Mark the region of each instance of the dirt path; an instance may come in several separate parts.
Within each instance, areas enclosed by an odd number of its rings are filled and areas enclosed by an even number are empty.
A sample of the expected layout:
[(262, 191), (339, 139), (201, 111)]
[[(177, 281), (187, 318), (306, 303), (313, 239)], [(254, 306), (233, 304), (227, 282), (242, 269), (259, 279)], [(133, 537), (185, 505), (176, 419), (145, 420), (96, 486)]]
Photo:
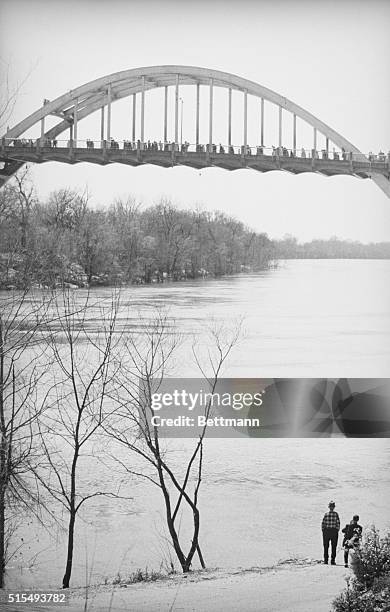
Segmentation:
[[(267, 570), (257, 568), (228, 573), (224, 571), (212, 571), (185, 577), (181, 575), (152, 583), (142, 583), (130, 585), (126, 587), (97, 587), (90, 590), (87, 608), (88, 612), (238, 612), (250, 612), (330, 612), (333, 599), (345, 586), (345, 579), (350, 573), (341, 566), (325, 566), (320, 564), (302, 565), (297, 564), (279, 567)], [(70, 604), (66, 608), (67, 612), (84, 612), (85, 598), (80, 591), (72, 591)], [(55, 612), (59, 607), (49, 611)]]

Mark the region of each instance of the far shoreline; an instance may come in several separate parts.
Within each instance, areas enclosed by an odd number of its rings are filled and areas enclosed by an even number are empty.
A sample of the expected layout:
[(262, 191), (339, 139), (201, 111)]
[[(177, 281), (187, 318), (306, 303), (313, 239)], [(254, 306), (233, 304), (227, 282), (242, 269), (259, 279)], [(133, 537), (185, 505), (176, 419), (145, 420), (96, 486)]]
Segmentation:
[[(27, 288), (28, 291), (32, 290), (53, 291), (64, 289), (83, 290), (92, 291), (106, 289), (122, 290), (123, 289), (158, 288), (170, 286), (198, 285), (211, 283), (217, 281), (229, 281), (229, 280), (261, 276), (265, 274), (279, 269), (283, 263), (293, 261), (309, 261), (324, 262), (332, 261), (336, 262), (353, 261), (364, 261), (369, 262), (390, 261), (390, 257), (324, 257), (320, 258), (312, 257), (287, 257), (274, 260), (268, 267), (256, 270), (237, 272), (230, 274), (225, 274), (218, 276), (210, 276), (192, 278), (170, 279), (165, 279), (159, 282), (155, 281), (148, 283), (136, 283), (128, 282), (121, 284), (95, 284), (83, 286), (79, 286), (75, 284), (66, 282), (61, 286), (56, 287), (38, 286), (38, 284), (33, 284)], [(25, 288), (9, 285), (6, 287), (0, 287), (0, 293), (5, 293), (13, 291), (25, 291)]]

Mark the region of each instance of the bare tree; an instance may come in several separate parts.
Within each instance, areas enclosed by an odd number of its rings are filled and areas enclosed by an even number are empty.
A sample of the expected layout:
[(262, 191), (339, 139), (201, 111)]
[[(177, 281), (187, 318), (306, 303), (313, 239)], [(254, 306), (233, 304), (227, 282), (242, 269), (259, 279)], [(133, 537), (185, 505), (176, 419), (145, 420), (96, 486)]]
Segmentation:
[(36, 211), (37, 199), (27, 164), (14, 175), (10, 184), (4, 186), (0, 193), (0, 283), (8, 286), (27, 287), (31, 285), (32, 277), (31, 271), (37, 268), (35, 241), (34, 215)]
[[(164, 499), (166, 522), (173, 547), (183, 572), (189, 572), (196, 552), (201, 566), (206, 567), (199, 543), (200, 523), (199, 494), (202, 478), (204, 442), (207, 428), (207, 419), (212, 408), (210, 400), (204, 408), (206, 422), (185, 463), (179, 467), (169, 460), (169, 455), (159, 435), (158, 427), (150, 425), (155, 412), (153, 408), (152, 396), (161, 385), (169, 371), (170, 363), (179, 344), (178, 336), (173, 333), (168, 318), (161, 313), (152, 321), (147, 323), (141, 337), (131, 334), (126, 336), (121, 357), (120, 381), (116, 399), (118, 406), (115, 411), (115, 417), (105, 421), (104, 428), (107, 434), (128, 451), (127, 460), (113, 457), (128, 473), (144, 478), (159, 488)], [(226, 330), (214, 330), (212, 334), (214, 347), (207, 349), (209, 375), (202, 363), (202, 358), (193, 346), (193, 355), (203, 375), (209, 384), (211, 394), (214, 393), (223, 365), (238, 338), (239, 330), (237, 329), (225, 342), (222, 338)], [(189, 520), (191, 535), (191, 542), (187, 551), (179, 530), (179, 525), (183, 514), (183, 510)], [(145, 470), (145, 466), (136, 469), (134, 456), (138, 456), (151, 470)]]
[(0, 75), (1, 79), (0, 96), (0, 130), (2, 131), (11, 117), (17, 100), (23, 87), (30, 76), (32, 71), (31, 67), (26, 76), (18, 83), (14, 83), (11, 74), (11, 68), (9, 63), (0, 58)]
[(50, 302), (26, 292), (18, 292), (0, 297), (0, 588), (4, 588), (4, 577), (7, 560), (7, 552), (12, 531), (11, 525), (13, 516), (21, 511), (32, 511), (39, 515), (41, 501), (35, 483), (35, 469), (39, 461), (41, 453), (36, 441), (36, 435), (45, 402), (41, 392), (41, 386), (46, 376), (49, 364), (45, 346), (42, 342), (41, 333)]
[[(33, 66), (29, 71), (26, 76), (16, 84), (11, 75), (11, 71), (10, 64), (0, 57), (0, 133), (3, 137), (4, 127), (8, 133), (8, 121), (11, 119), (15, 105), (23, 87), (31, 74)], [(8, 161), (1, 163), (2, 175), (0, 178), (0, 186), (4, 185), (8, 179), (24, 165), (24, 162), (16, 160)], [(6, 137), (7, 133), (4, 136)]]
[(76, 519), (81, 506), (89, 499), (102, 495), (111, 495), (110, 491), (92, 490), (86, 491), (81, 482), (80, 469), (85, 461), (93, 462), (93, 444), (104, 419), (106, 403), (109, 399), (116, 376), (118, 367), (112, 358), (121, 335), (115, 336), (115, 329), (119, 300), (114, 294), (105, 305), (100, 301), (93, 304), (88, 294), (84, 301), (65, 290), (56, 300), (57, 324), (47, 326), (48, 344), (55, 360), (51, 373), (54, 384), (47, 400), (51, 410), (46, 411), (44, 424), (40, 428), (40, 438), (46, 461), (45, 465), (38, 473), (39, 482), (47, 493), (63, 506), (68, 514), (67, 558), (62, 588), (68, 588), (71, 578), (74, 550)]
[(21, 247), (24, 252), (27, 247), (31, 213), (32, 207), (36, 204), (37, 200), (33, 183), (30, 179), (28, 165), (25, 165), (19, 172), (14, 175), (14, 180), (16, 183), (16, 190), (18, 210), (18, 216), (20, 225), (21, 239)]

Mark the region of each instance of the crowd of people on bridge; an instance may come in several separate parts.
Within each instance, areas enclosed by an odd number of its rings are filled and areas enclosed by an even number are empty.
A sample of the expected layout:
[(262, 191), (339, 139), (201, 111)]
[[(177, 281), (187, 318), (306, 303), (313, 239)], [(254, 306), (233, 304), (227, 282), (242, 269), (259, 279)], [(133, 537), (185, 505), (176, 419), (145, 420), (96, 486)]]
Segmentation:
[[(146, 151), (167, 152), (171, 152), (175, 151), (180, 152), (187, 152), (190, 145), (190, 143), (186, 141), (181, 144), (169, 141), (163, 143), (162, 141), (150, 141), (142, 142), (139, 138), (137, 141), (123, 140), (123, 150), (132, 151)], [(111, 138), (107, 146), (111, 149), (119, 149), (119, 143), (112, 138)]]
[(57, 139), (49, 139), (47, 138), (34, 140), (32, 139), (27, 139), (21, 138), (23, 139), (14, 139), (8, 144), (20, 148), (34, 148), (39, 144), (45, 147), (50, 147), (56, 148), (58, 143)]
[[(342, 147), (339, 153), (334, 147), (331, 155), (328, 149), (323, 149), (319, 151), (315, 149), (308, 150), (301, 148), (300, 152), (283, 146), (272, 146), (270, 151), (272, 159), (299, 157), (303, 159), (307, 158), (312, 159), (354, 161), (354, 153), (347, 151)], [(139, 139), (135, 141), (123, 140), (122, 150), (129, 151), (178, 152), (185, 153), (189, 152), (191, 144), (187, 141), (179, 143), (174, 141), (149, 141), (143, 142)], [(255, 155), (268, 155), (268, 149), (261, 145), (254, 147), (247, 145), (235, 146), (218, 144), (203, 144), (197, 143), (191, 151), (198, 153), (223, 154), (248, 156)], [(6, 145), (21, 148), (34, 148), (38, 146), (48, 148), (57, 148), (57, 138), (51, 139), (45, 137), (36, 140), (23, 138), (19, 139), (3, 139), (3, 146)], [(377, 155), (370, 151), (368, 155), (368, 161), (375, 162), (390, 163), (390, 150), (386, 155), (381, 149)], [(120, 150), (120, 142), (111, 137), (108, 141), (99, 141), (99, 148), (103, 148)], [(86, 139), (86, 149), (95, 149), (95, 142), (90, 139)], [(69, 139), (67, 143), (68, 148), (74, 148), (80, 141)]]
[[(369, 152), (368, 157), (369, 161), (376, 161), (385, 162), (386, 160), (386, 155), (381, 149), (377, 155), (375, 154), (371, 151)], [(390, 162), (390, 150), (387, 155), (387, 161)]]
[[(282, 146), (272, 146), (271, 156), (274, 158), (285, 157), (295, 158), (296, 157), (328, 160), (328, 159), (348, 161), (353, 159), (353, 153), (341, 148), (341, 153), (337, 152), (334, 147), (331, 156), (328, 149), (323, 149), (319, 151), (313, 148), (310, 152), (302, 147), (299, 156), (295, 150)], [(139, 139), (134, 142), (127, 140), (123, 140), (123, 149), (129, 151), (181, 152), (186, 154), (189, 150), (190, 144), (187, 140), (180, 144), (174, 141), (149, 141), (143, 142)], [(245, 156), (258, 155), (265, 155), (265, 146), (259, 145), (253, 148), (248, 145), (243, 145), (235, 148), (231, 145), (227, 146), (220, 144), (201, 144), (199, 143), (195, 145), (195, 153), (230, 154), (240, 154)], [(381, 151), (375, 156), (371, 151), (368, 156), (370, 161), (390, 161), (390, 150), (387, 156)], [(111, 138), (108, 144), (109, 149), (120, 149), (119, 144), (115, 139)], [(93, 141), (87, 140), (87, 148), (93, 148)]]

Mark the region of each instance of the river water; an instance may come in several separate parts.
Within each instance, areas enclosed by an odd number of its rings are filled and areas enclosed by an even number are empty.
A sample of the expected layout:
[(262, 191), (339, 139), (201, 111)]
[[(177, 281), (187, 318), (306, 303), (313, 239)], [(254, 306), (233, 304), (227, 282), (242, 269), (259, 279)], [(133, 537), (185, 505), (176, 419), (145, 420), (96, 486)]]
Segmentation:
[[(258, 274), (210, 280), (123, 289), (122, 298), (129, 308), (127, 316), (136, 328), (142, 315), (150, 316), (151, 308), (165, 308), (184, 339), (171, 374), (175, 376), (200, 376), (188, 349), (195, 339), (199, 346), (207, 344), (207, 328), (212, 324), (233, 327), (241, 320), (242, 332), (223, 373), (227, 377), (390, 377), (390, 260), (290, 260), (269, 271)], [(358, 513), (364, 526), (374, 523), (383, 528), (387, 525), (390, 496), (390, 445), (387, 439), (209, 439), (205, 446), (205, 468), (201, 491), (201, 544), (208, 567), (269, 566), (281, 560), (302, 557), (321, 558), (320, 521), (330, 499), (335, 499), (343, 523), (349, 522), (353, 514)], [(126, 477), (122, 489), (133, 500), (113, 500), (101, 498), (87, 502), (77, 525), (73, 585), (113, 580), (118, 571), (122, 577), (139, 568), (157, 569), (169, 560), (170, 554), (159, 491), (150, 483)], [(60, 585), (65, 563), (64, 532), (52, 525), (49, 534), (33, 522), (21, 526), (17, 536), (25, 538), (22, 553), (15, 557), (8, 572), (9, 584), (53, 588)], [(91, 474), (88, 462), (83, 465), (82, 482), (110, 483), (114, 475), (103, 466)], [(179, 466), (192, 440), (169, 441), (172, 461)], [(98, 289), (95, 296), (109, 296), (110, 289)]]

